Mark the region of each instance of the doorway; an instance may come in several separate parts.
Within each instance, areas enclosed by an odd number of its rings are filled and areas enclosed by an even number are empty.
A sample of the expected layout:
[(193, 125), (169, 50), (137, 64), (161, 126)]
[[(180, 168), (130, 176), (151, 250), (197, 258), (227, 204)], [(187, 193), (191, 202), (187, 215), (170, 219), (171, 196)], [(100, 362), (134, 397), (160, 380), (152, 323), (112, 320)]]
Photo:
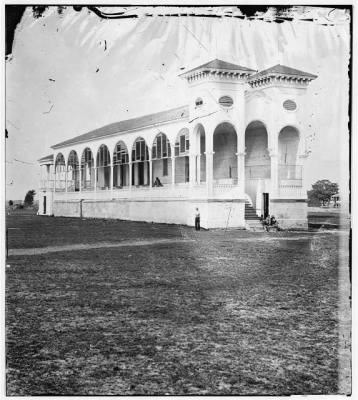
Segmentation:
[(46, 196), (44, 196), (43, 199), (43, 214), (46, 214)]
[(269, 214), (269, 193), (263, 193), (263, 210), (264, 218), (266, 218)]

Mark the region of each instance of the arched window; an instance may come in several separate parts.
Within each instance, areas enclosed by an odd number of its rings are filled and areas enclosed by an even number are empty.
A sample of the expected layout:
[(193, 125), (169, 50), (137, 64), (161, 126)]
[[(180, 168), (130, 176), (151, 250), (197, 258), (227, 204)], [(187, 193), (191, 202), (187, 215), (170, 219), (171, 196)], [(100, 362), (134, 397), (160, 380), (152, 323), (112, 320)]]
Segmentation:
[(87, 147), (88, 148), (85, 148), (82, 154), (81, 161), (81, 188), (84, 190), (93, 190), (94, 186), (94, 160), (93, 155), (91, 149)]
[(62, 153), (60, 153), (56, 156), (55, 165), (55, 190), (58, 191), (63, 191), (67, 188), (65, 186), (66, 184), (66, 170), (65, 159)]
[(148, 147), (144, 139), (140, 137), (136, 139), (135, 143), (133, 144), (132, 153), (132, 161), (134, 162), (147, 161), (149, 160), (149, 156)]
[(143, 138), (139, 137), (134, 143), (132, 149), (132, 185), (138, 186), (149, 185), (149, 155), (148, 146)]
[(109, 189), (110, 187), (110, 154), (108, 149), (106, 145), (102, 144), (99, 149), (97, 153), (97, 188), (102, 190)]
[(185, 128), (181, 130), (177, 136), (175, 144), (175, 155), (176, 157), (188, 155), (190, 146), (189, 139), (189, 129)]
[[(171, 148), (170, 143), (167, 137), (164, 133), (159, 133), (155, 138), (153, 143), (152, 150), (152, 156), (153, 178), (153, 182), (155, 182), (155, 185), (158, 186), (169, 183), (169, 168), (171, 168)], [(158, 177), (159, 183), (157, 180)]]
[(164, 133), (159, 133), (154, 140), (152, 150), (152, 158), (153, 160), (157, 159), (161, 159), (171, 157), (171, 152), (170, 143), (167, 137)]
[(113, 188), (121, 188), (129, 185), (129, 158), (127, 146), (121, 141), (116, 144), (113, 155)]
[(67, 168), (67, 190), (70, 191), (78, 191), (79, 189), (79, 162), (78, 157), (76, 151), (72, 150), (69, 155), (68, 159)]

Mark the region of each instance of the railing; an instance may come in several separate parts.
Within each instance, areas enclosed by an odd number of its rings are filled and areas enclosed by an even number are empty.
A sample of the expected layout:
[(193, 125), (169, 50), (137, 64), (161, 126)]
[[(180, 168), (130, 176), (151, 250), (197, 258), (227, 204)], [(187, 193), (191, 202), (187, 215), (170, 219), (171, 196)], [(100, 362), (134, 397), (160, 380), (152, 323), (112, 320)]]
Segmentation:
[(293, 181), (297, 180), (302, 182), (302, 165), (279, 165), (278, 174), (280, 182), (284, 180)]
[(305, 198), (305, 194), (303, 189), (302, 186), (292, 185), (280, 185), (279, 188), (279, 196), (283, 198)]
[(270, 165), (255, 165), (251, 166), (245, 166), (245, 175), (246, 179), (266, 179), (270, 178), (271, 170)]
[(53, 190), (54, 186), (54, 180), (41, 180), (40, 183), (40, 189), (43, 190)]
[[(171, 184), (167, 184), (161, 187), (151, 187), (147, 186), (135, 187), (124, 187), (120, 189), (114, 188), (111, 190), (105, 190), (73, 192), (56, 192), (55, 196), (55, 200), (63, 200), (67, 201), (85, 199), (101, 200), (122, 199), (178, 199), (193, 198), (197, 199), (206, 198), (207, 194), (207, 188), (206, 184), (196, 184), (192, 185), (188, 184), (175, 184), (173, 187)], [(234, 198), (238, 197), (239, 191), (239, 186), (235, 184), (213, 184), (213, 196), (216, 198)]]

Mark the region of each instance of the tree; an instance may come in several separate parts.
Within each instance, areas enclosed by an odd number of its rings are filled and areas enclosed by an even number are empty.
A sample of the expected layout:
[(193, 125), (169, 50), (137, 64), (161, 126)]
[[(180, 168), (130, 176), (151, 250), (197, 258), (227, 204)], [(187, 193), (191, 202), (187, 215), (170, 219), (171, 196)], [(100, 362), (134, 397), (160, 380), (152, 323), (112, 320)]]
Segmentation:
[(328, 203), (333, 195), (338, 193), (339, 189), (338, 184), (332, 182), (328, 180), (320, 180), (312, 185), (312, 190), (308, 191), (308, 206), (319, 206), (323, 203), (324, 204)]
[(35, 190), (29, 190), (26, 195), (25, 198), (24, 202), (25, 206), (31, 206), (33, 205), (34, 197), (36, 193)]

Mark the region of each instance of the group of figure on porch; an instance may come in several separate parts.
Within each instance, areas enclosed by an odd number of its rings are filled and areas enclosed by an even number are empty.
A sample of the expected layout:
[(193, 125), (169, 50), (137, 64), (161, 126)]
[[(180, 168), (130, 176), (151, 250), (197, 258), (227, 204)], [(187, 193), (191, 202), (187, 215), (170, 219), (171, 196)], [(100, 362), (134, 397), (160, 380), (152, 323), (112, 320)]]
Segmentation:
[(268, 232), (273, 228), (277, 230), (280, 230), (280, 228), (276, 219), (274, 215), (273, 214), (270, 218), (270, 215), (267, 215), (266, 219), (261, 213), (260, 220), (261, 224), (262, 222), (263, 228), (264, 230)]

